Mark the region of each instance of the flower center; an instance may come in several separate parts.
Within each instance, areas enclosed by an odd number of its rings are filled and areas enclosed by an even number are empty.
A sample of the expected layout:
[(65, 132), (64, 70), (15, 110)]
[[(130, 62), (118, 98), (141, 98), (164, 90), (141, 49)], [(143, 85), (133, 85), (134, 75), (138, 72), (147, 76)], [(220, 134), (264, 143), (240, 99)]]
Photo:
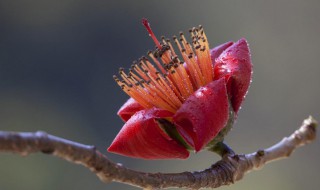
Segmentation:
[[(145, 18), (141, 21), (146, 28), (150, 36), (156, 44), (156, 50), (147, 52), (150, 59), (143, 57), (133, 63), (128, 73), (125, 73), (123, 68), (120, 68), (119, 72), (121, 79), (116, 76), (114, 78), (118, 85), (130, 96), (140, 103), (143, 107), (148, 108), (156, 107), (170, 111), (174, 113), (178, 110), (185, 100), (199, 88), (207, 84), (213, 80), (213, 67), (210, 55), (210, 50), (208, 42), (202, 26), (195, 28), (189, 30), (192, 40), (192, 45), (187, 41), (183, 33), (181, 31), (179, 40), (174, 35), (173, 40), (178, 48), (179, 52), (183, 59), (183, 61), (180, 60), (173, 47), (169, 39), (162, 37), (162, 41), (160, 43), (151, 29), (150, 25)], [(155, 64), (155, 65), (151, 63), (151, 59)]]

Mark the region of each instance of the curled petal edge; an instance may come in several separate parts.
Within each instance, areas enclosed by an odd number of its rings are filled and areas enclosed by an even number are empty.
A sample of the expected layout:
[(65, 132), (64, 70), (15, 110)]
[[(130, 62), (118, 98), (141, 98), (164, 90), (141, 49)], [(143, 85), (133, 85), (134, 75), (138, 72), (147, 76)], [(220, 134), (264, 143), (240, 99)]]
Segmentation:
[(142, 110), (137, 112), (127, 121), (114, 140), (107, 151), (134, 158), (151, 159), (185, 159), (189, 156), (189, 152), (186, 148), (170, 137), (161, 129), (159, 125), (156, 121), (157, 118), (168, 118), (172, 117), (172, 113), (168, 111), (154, 108), (150, 108), (152, 109)]
[(220, 56), (223, 51), (235, 43), (233, 42), (227, 42), (222, 44), (221, 44), (215, 47), (210, 50), (210, 54), (213, 65), (215, 65), (216, 59)]
[(140, 105), (137, 101), (132, 98), (129, 98), (123, 105), (119, 110), (117, 113), (124, 122), (128, 121), (131, 117), (133, 115), (137, 112), (142, 110), (145, 109), (145, 108)]

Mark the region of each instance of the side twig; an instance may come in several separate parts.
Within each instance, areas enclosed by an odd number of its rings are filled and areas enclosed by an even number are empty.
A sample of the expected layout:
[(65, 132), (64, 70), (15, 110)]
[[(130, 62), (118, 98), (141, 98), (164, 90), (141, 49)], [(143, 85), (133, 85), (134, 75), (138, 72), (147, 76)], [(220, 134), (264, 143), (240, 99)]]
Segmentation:
[(88, 168), (98, 176), (102, 181), (106, 182), (115, 181), (148, 189), (153, 189), (175, 187), (181, 187), (193, 189), (198, 189), (206, 187), (215, 188), (224, 185), (229, 185), (241, 179), (248, 172), (259, 168), (272, 161), (288, 157), (297, 148), (313, 141), (316, 137), (316, 128), (317, 124), (315, 120), (311, 117), (305, 119), (301, 127), (288, 137), (285, 137), (283, 140), (267, 149), (244, 155), (226, 155), (219, 161), (206, 170), (198, 172), (168, 173), (148, 173), (131, 170), (119, 164), (113, 163), (104, 155), (97, 150), (92, 146), (85, 145), (41, 132), (32, 133), (26, 132), (10, 132), (0, 131), (0, 152), (4, 152), (17, 153), (25, 156), (31, 153), (41, 152), (47, 154), (51, 154), (74, 163), (83, 165)]

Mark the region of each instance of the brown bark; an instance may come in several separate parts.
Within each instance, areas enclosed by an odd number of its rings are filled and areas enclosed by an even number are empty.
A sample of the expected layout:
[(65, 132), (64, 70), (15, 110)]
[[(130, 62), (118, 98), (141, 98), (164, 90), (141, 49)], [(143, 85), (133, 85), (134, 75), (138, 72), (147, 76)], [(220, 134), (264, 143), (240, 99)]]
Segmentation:
[(231, 184), (241, 179), (246, 173), (259, 168), (272, 161), (288, 157), (297, 148), (313, 141), (316, 137), (316, 128), (317, 124), (315, 120), (310, 117), (305, 119), (301, 127), (292, 134), (276, 144), (266, 149), (257, 151), (251, 154), (239, 155), (226, 155), (219, 161), (206, 170), (198, 172), (168, 173), (147, 173), (132, 170), (111, 161), (104, 155), (97, 150), (94, 146), (85, 145), (41, 132), (32, 133), (28, 132), (10, 132), (0, 131), (0, 152), (6, 152), (17, 153), (25, 156), (32, 153), (40, 152), (53, 155), (69, 161), (73, 163), (80, 164), (86, 167), (96, 174), (102, 181), (106, 182), (115, 181), (148, 189), (154, 189), (174, 187), (181, 187), (193, 189), (198, 189), (206, 187), (214, 188)]

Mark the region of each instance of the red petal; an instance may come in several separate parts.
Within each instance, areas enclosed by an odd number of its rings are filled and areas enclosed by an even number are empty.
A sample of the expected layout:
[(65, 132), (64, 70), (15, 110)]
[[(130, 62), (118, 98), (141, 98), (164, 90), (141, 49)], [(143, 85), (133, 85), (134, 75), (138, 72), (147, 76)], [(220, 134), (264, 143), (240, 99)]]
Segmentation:
[(188, 98), (176, 113), (173, 118), (174, 124), (176, 125), (177, 129), (180, 134), (185, 140), (188, 143), (198, 151), (208, 144), (220, 131), (227, 124), (228, 116), (228, 101), (226, 85), (224, 78), (211, 82), (205, 86), (200, 88), (192, 95)]
[(174, 140), (169, 137), (159, 126), (155, 120), (156, 118), (160, 118), (173, 117), (171, 112), (154, 108), (146, 110), (142, 110), (134, 114), (127, 122), (123, 127), (108, 149), (108, 151), (126, 156), (137, 158), (150, 159), (184, 159), (189, 156), (189, 152), (183, 146), (179, 144)]
[(133, 115), (137, 112), (141, 110), (146, 109), (140, 105), (137, 101), (132, 98), (129, 98), (125, 103), (119, 110), (117, 114), (122, 118), (125, 122), (130, 119), (132, 115)]
[(227, 81), (228, 90), (228, 94), (232, 104), (233, 108), (236, 113), (239, 111), (241, 104), (244, 99), (249, 87), (251, 80), (252, 70), (252, 66), (250, 57), (250, 53), (248, 45), (245, 39), (241, 39), (229, 47), (216, 59), (216, 63), (214, 67), (214, 72), (215, 80), (222, 77), (226, 77)]
[(215, 59), (218, 58), (223, 51), (233, 44), (233, 42), (227, 42), (225, 43), (215, 47), (212, 49), (210, 51), (211, 59), (214, 66), (215, 63)]

